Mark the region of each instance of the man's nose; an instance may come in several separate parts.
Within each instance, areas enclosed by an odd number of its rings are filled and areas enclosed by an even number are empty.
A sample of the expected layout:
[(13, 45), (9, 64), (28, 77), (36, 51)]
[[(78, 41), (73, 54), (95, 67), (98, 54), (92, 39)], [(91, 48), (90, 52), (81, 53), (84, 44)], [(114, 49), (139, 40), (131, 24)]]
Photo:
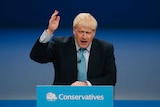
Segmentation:
[(87, 33), (85, 31), (83, 34), (83, 38), (87, 38)]

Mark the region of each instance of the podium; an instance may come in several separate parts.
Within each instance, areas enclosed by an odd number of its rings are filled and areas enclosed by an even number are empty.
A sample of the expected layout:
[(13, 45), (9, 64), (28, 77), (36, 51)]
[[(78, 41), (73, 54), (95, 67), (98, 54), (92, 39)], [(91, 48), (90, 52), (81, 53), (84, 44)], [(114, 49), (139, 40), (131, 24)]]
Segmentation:
[(36, 104), (37, 102), (37, 107), (113, 107), (113, 94), (114, 94), (113, 90), (113, 86), (67, 86), (43, 85), (38, 85), (36, 91), (36, 95), (37, 99)]

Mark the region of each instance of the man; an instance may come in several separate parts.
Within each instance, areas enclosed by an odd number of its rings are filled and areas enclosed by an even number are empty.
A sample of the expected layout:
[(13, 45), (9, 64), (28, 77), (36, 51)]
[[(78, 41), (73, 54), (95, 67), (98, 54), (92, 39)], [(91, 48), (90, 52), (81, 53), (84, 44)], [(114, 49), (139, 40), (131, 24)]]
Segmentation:
[[(113, 85), (113, 87), (116, 83), (116, 69), (114, 53), (113, 45), (107, 42), (94, 38), (94, 37), (96, 33), (97, 26), (97, 22), (95, 18), (89, 13), (81, 13), (77, 15), (73, 22), (73, 32), (74, 36), (64, 37), (58, 37), (54, 36), (53, 35), (54, 32), (58, 27), (60, 19), (59, 13), (56, 9), (50, 18), (48, 28), (44, 31), (33, 47), (30, 54), (31, 59), (40, 63), (45, 63), (52, 62), (54, 66), (55, 70), (55, 79), (53, 83), (53, 85), (70, 85), (74, 86), (101, 85)], [(85, 63), (82, 68), (81, 63), (82, 65), (82, 59), (79, 59), (79, 55), (81, 52), (84, 59), (83, 63)], [(49, 42), (52, 37), (53, 36), (53, 42)], [(85, 66), (84, 70), (79, 70), (84, 67)], [(83, 52), (79, 51), (83, 49)], [(83, 73), (80, 72), (82, 71)]]

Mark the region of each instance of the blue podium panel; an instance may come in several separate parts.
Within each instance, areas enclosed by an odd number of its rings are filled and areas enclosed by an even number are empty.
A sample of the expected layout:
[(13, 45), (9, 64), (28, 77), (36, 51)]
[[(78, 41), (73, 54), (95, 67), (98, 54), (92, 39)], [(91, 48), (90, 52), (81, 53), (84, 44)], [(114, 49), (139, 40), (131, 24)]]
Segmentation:
[(55, 85), (43, 86), (39, 85), (38, 87), (37, 85), (37, 107), (113, 107), (113, 86), (53, 86)]

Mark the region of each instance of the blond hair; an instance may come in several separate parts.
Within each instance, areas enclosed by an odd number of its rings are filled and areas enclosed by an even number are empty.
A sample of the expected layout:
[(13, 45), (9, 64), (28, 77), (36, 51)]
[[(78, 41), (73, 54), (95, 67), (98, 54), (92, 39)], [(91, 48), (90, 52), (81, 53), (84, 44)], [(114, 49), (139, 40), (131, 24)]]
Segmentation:
[(75, 18), (73, 22), (73, 28), (76, 28), (78, 26), (83, 26), (88, 27), (94, 30), (96, 30), (98, 24), (97, 23), (96, 19), (89, 13), (81, 13), (79, 14), (75, 17)]

